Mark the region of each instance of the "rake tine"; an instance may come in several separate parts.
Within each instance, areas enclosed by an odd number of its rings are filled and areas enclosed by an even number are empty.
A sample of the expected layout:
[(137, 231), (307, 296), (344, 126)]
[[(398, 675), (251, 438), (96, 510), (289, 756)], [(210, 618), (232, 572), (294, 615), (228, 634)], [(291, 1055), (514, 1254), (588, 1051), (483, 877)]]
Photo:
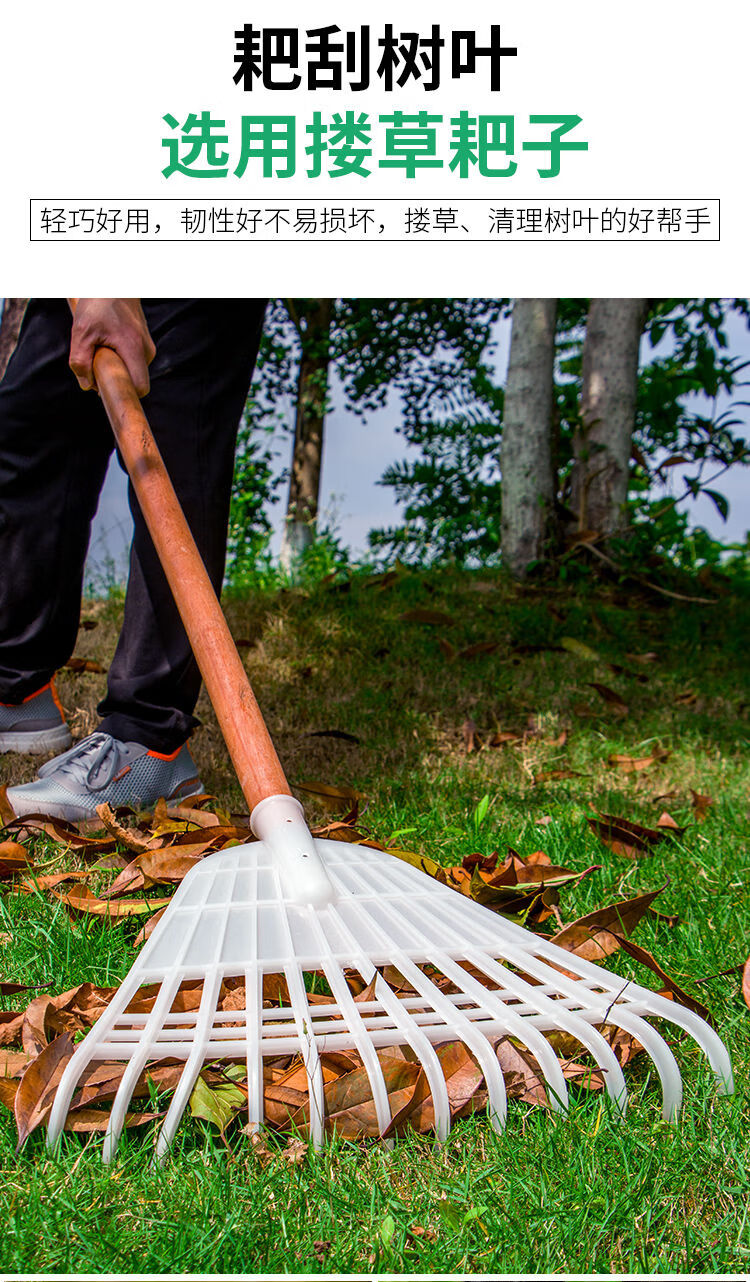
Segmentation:
[[(330, 954), (329, 958), (322, 961), (324, 972), (341, 1011), (347, 1023), (366, 1071), (372, 1092), (378, 1124), (381, 1135), (385, 1132), (392, 1118), (387, 1089), (381, 1065), (368, 1033), (362, 1016), (353, 998), (343, 975)], [(373, 966), (370, 977), (362, 976), (366, 983), (370, 982), (377, 972)], [(386, 1147), (393, 1147), (393, 1139), (384, 1140)]]
[[(567, 1085), (556, 1055), (546, 1038), (532, 1025), (525, 1021), (497, 998), (489, 1003), (487, 990), (481, 989), (481, 1004), (490, 1006), (503, 1021), (508, 1031), (524, 1042), (537, 1059), (544, 1074), (551, 1110), (563, 1113), (567, 1111), (569, 1103)], [(431, 959), (437, 968), (447, 974), (446, 966), (452, 966), (450, 957), (442, 949), (438, 955), (436, 951)], [(445, 930), (453, 935), (459, 945), (463, 942), (449, 922)], [(421, 906), (414, 905), (415, 915), (424, 916)], [(463, 979), (456, 979), (455, 969), (452, 976), (460, 987), (464, 986)], [(493, 1055), (493, 1059), (502, 1078), (497, 1057)], [(396, 910), (396, 914), (408, 924), (407, 918)], [(503, 1097), (505, 1097), (505, 1087), (503, 1078)], [(462, 976), (466, 978), (466, 973), (459, 969)], [(402, 952), (398, 956), (406, 960)], [(503, 1116), (508, 1107), (506, 1101)], [(451, 1010), (456, 1010), (451, 1002)]]
[(376, 982), (375, 995), (401, 1032), (404, 1040), (420, 1059), (426, 1075), (433, 1103), (436, 1137), (441, 1143), (447, 1139), (451, 1124), (449, 1099), (444, 1075), (438, 1058), (433, 1046), (409, 1012), (398, 999), (382, 976), (378, 974)]
[[(622, 977), (557, 948), (552, 954), (553, 945), (540, 940), (542, 957), (550, 957), (557, 964), (572, 970), (585, 979), (595, 979), (598, 985), (610, 989), (615, 1016), (607, 1022), (624, 1024), (620, 1013), (634, 1003), (642, 1005), (649, 1014), (669, 1021), (692, 1036), (707, 1058), (717, 1078), (719, 1090), (723, 1094), (731, 1094), (733, 1087), (731, 1059), (722, 1041), (704, 1019), (680, 1004), (666, 999), (630, 980), (623, 988)], [(562, 990), (569, 991), (569, 986), (559, 983), (564, 978), (559, 971), (553, 970), (553, 983)], [(592, 999), (604, 1000), (601, 995), (591, 994)], [(546, 962), (540, 958), (541, 965), (546, 966)], [(626, 1002), (619, 1000), (626, 994)], [(557, 952), (562, 954), (558, 960)]]
[(165, 978), (152, 1008), (138, 1038), (138, 1047), (128, 1062), (114, 1099), (104, 1139), (102, 1158), (104, 1164), (108, 1166), (114, 1158), (133, 1091), (149, 1059), (155, 1058), (154, 1048), (181, 982), (181, 977), (177, 972)]
[(687, 1032), (696, 1042), (705, 1055), (717, 1079), (719, 1094), (732, 1094), (734, 1087), (731, 1059), (726, 1048), (716, 1032), (701, 1016), (685, 1007), (648, 990), (638, 987), (638, 997), (642, 999), (650, 1014), (668, 1021)]
[[(486, 954), (470, 952), (466, 958), (479, 969), (528, 1003), (535, 1006), (540, 1013), (548, 1015), (551, 1027), (572, 1035), (589, 1051), (603, 1073), (605, 1087), (620, 1116), (624, 1116), (627, 1103), (627, 1087), (621, 1067), (612, 1049), (600, 1032), (580, 1016), (564, 1008), (533, 986), (522, 980)], [(493, 1009), (504, 1006), (501, 1000), (456, 964), (452, 962), (456, 983), (462, 983), (467, 991)], [(529, 1049), (533, 1049), (532, 1042), (528, 1040), (530, 1028), (549, 1047), (548, 1039), (525, 1018), (518, 1016), (523, 1024)]]
[(303, 973), (298, 965), (289, 963), (284, 966), (284, 972), (287, 983), (302, 1056), (308, 1082), (310, 1110), (310, 1136), (314, 1148), (319, 1149), (323, 1145), (325, 1121), (325, 1102), (323, 1072), (315, 1036), (311, 1012), (304, 986)]
[(204, 982), (200, 1005), (194, 1031), (193, 1045), (174, 1093), (166, 1116), (160, 1129), (155, 1152), (155, 1160), (160, 1163), (166, 1155), (206, 1057), (206, 1051), (222, 981), (221, 972), (215, 967)]
[[(391, 1121), (391, 1111), (382, 1068), (357, 1005), (354, 1001), (345, 978), (329, 944), (327, 936), (318, 917), (313, 915), (311, 920), (321, 949), (321, 959), (325, 975), (346, 1021), (364, 1065), (372, 1091), (378, 1124), (382, 1135)], [(369, 985), (376, 973), (375, 967), (370, 962), (366, 973), (362, 972), (362, 979)], [(393, 1139), (383, 1141), (388, 1148), (393, 1147)]]
[(117, 1020), (122, 1016), (139, 989), (141, 982), (140, 977), (131, 972), (114, 995), (107, 1008), (77, 1048), (61, 1076), (47, 1124), (47, 1149), (54, 1149), (63, 1131), (69, 1108), (79, 1080), (93, 1058), (103, 1038), (109, 1034)]
[(489, 1115), (494, 1131), (501, 1132), (504, 1128), (507, 1115), (507, 1096), (503, 1074), (496, 1055), (484, 1034), (472, 1026), (471, 1022), (410, 959), (401, 954), (395, 963), (400, 971), (444, 1019), (449, 1033), (457, 1035), (474, 1055), (483, 1073), (488, 1092)]
[(252, 970), (248, 968), (245, 973), (246, 1009), (246, 1052), (248, 1095), (248, 1127), (251, 1134), (256, 1133), (263, 1124), (264, 1112), (264, 1092), (262, 1038), (263, 974), (258, 966)]
[[(648, 1023), (616, 1001), (608, 1001), (599, 994), (589, 993), (588, 998), (591, 1011), (598, 1016), (599, 1022), (617, 1024), (637, 1038), (652, 1057), (661, 1081), (663, 1092), (663, 1110), (665, 1118), (672, 1119), (679, 1108), (681, 1097), (681, 1079), (678, 1065), (664, 1040)], [(580, 999), (575, 986), (578, 981), (568, 979), (559, 972), (554, 971), (530, 953), (527, 958), (514, 964), (523, 965), (527, 972), (547, 982), (553, 981), (560, 993)], [(570, 1029), (571, 1017), (574, 1021), (577, 1016), (563, 1007), (564, 1015), (559, 1009), (555, 1010), (557, 1026)], [(496, 963), (487, 971), (497, 978), (502, 972), (502, 968)], [(628, 985), (626, 981), (615, 996), (620, 996)], [(558, 1005), (552, 1002), (553, 1009)]]
[[(450, 1129), (450, 1107), (446, 1083), (438, 1058), (432, 1045), (410, 1013), (399, 1000), (388, 984), (378, 972), (375, 990), (375, 995), (400, 1031), (406, 1044), (410, 1046), (422, 1063), (432, 1097), (435, 1116), (435, 1131), (439, 1141), (446, 1140)], [(331, 905), (327, 910), (339, 931), (346, 938), (356, 965), (364, 977), (372, 967), (372, 963), (361, 950), (354, 935), (335, 906)]]
[(682, 1081), (679, 1067), (671, 1050), (659, 1033), (638, 1015), (617, 1005), (614, 1014), (610, 1014), (608, 1009), (602, 1012), (602, 1017), (619, 1026), (638, 1040), (653, 1060), (659, 1077), (662, 1089), (662, 1113), (665, 1121), (675, 1122), (679, 1116), (682, 1100)]

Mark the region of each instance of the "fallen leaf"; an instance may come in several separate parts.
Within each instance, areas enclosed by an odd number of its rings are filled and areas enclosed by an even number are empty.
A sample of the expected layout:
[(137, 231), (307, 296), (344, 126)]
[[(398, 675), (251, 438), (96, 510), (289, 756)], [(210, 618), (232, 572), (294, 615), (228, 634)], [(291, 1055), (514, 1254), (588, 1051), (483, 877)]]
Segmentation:
[(295, 784), (299, 790), (312, 795), (321, 803), (326, 810), (333, 812), (340, 811), (343, 804), (350, 804), (361, 800), (362, 794), (347, 786), (333, 786), (320, 781), (301, 781)]
[(666, 882), (660, 888), (628, 900), (619, 901), (596, 910), (574, 921), (552, 936), (552, 941), (560, 947), (587, 960), (598, 961), (611, 954), (619, 948), (618, 936), (630, 936), (635, 927), (668, 883)]
[(28, 872), (29, 868), (34, 866), (24, 846), (14, 840), (5, 840), (0, 842), (0, 881), (9, 880), (21, 870)]
[(497, 731), (491, 737), (488, 742), (488, 746), (494, 748), (501, 747), (509, 744), (521, 742), (521, 736), (514, 732), (505, 732)]
[(472, 644), (458, 651), (458, 658), (462, 660), (468, 660), (483, 655), (494, 653), (500, 646), (500, 642), (492, 641), (485, 641)]
[(517, 1046), (506, 1037), (498, 1041), (495, 1048), (496, 1054), (505, 1079), (506, 1089), (509, 1098), (517, 1098), (534, 1105), (547, 1107), (547, 1096), (543, 1075), (537, 1061), (526, 1048)]
[(675, 697), (675, 702), (679, 705), (688, 707), (693, 705), (697, 702), (698, 696), (696, 691), (690, 688), (688, 688), (678, 693)]
[(707, 815), (708, 809), (715, 804), (713, 798), (706, 794), (701, 794), (690, 788), (692, 799), (692, 807), (696, 822), (700, 823), (704, 821)]
[(612, 931), (616, 936), (619, 946), (633, 958), (648, 968), (660, 978), (668, 991), (682, 1005), (698, 1014), (705, 1020), (710, 1020), (709, 1012), (706, 1006), (685, 992), (667, 973), (651, 953), (640, 945)]
[(451, 661), (456, 658), (456, 649), (447, 639), (440, 637), (442, 638), (438, 638), (438, 645), (441, 651), (448, 660)]
[(190, 1110), (193, 1117), (200, 1118), (215, 1125), (222, 1134), (227, 1126), (247, 1102), (247, 1091), (241, 1089), (232, 1078), (245, 1076), (242, 1069), (229, 1066), (222, 1073), (226, 1080), (210, 1086), (206, 1080), (205, 1070), (199, 1075), (190, 1097)]
[(363, 741), (357, 736), (348, 732), (336, 729), (327, 729), (312, 732), (308, 732), (306, 737), (331, 738), (343, 741), (357, 745)]
[(467, 717), (463, 723), (462, 728), (462, 735), (466, 752), (470, 753), (476, 750), (477, 744), (477, 727), (475, 721), (471, 718)]
[(0, 824), (7, 825), (16, 819), (15, 813), (7, 798), (7, 785), (0, 784)]
[[(600, 813), (597, 818), (589, 818), (587, 821), (592, 830), (607, 847), (615, 853), (626, 858), (634, 859), (651, 853), (651, 848), (664, 840), (667, 834), (663, 829), (652, 829), (616, 816)], [(680, 835), (684, 830), (677, 829)]]
[(647, 769), (656, 763), (666, 760), (671, 755), (669, 751), (660, 749), (647, 756), (636, 757), (619, 754), (610, 754), (608, 761), (609, 765), (626, 773), (635, 773)]
[(169, 899), (106, 900), (98, 898), (86, 886), (80, 885), (65, 893), (56, 894), (56, 898), (60, 899), (66, 906), (75, 911), (115, 919), (151, 913), (169, 904)]
[[(109, 1113), (98, 1109), (80, 1109), (74, 1112), (68, 1112), (63, 1129), (67, 1132), (80, 1133), (84, 1134), (105, 1132), (109, 1124)], [(125, 1115), (124, 1126), (129, 1129), (145, 1125), (160, 1118), (162, 1114), (155, 1112), (148, 1112), (136, 1113), (130, 1112)]]
[(106, 803), (96, 806), (96, 812), (105, 828), (117, 841), (128, 849), (140, 853), (147, 851), (153, 847), (153, 839), (149, 840), (143, 839), (137, 831), (126, 828), (119, 823), (110, 805)]
[(657, 822), (657, 828), (667, 828), (681, 834), (684, 833), (685, 829), (680, 827), (671, 815), (665, 809), (661, 814)]
[(564, 649), (580, 658), (584, 659), (590, 662), (601, 662), (601, 657), (599, 653), (584, 643), (572, 637), (563, 636), (560, 640), (560, 646)]
[(162, 918), (167, 909), (167, 904), (165, 906), (153, 914), (147, 921), (138, 933), (134, 941), (134, 946), (139, 947), (149, 938), (158, 921)]
[(605, 685), (597, 682), (589, 682), (588, 684), (601, 696), (616, 715), (621, 716), (627, 715), (629, 708), (618, 693)]
[(411, 622), (432, 625), (449, 627), (454, 625), (456, 621), (453, 617), (443, 612), (419, 608), (402, 613), (399, 617), (401, 622)]
[(0, 1046), (16, 1044), (20, 1039), (23, 1022), (23, 1012), (5, 1011), (0, 1013)]
[(77, 656), (73, 656), (63, 665), (63, 668), (74, 673), (88, 673), (102, 674), (107, 671), (101, 664), (96, 661), (91, 659), (87, 659)]
[(38, 1057), (31, 1062), (24, 1073), (14, 1099), (14, 1110), (18, 1134), (18, 1150), (22, 1147), (28, 1137), (46, 1118), (51, 1108), (55, 1093), (64, 1069), (74, 1051), (73, 1039), (69, 1033), (63, 1033), (47, 1045)]
[[(341, 1076), (325, 1087), (326, 1129), (344, 1138), (353, 1140), (369, 1136), (380, 1136), (380, 1127), (377, 1119), (370, 1080), (363, 1066)], [(396, 1121), (411, 1102), (418, 1080), (423, 1072), (420, 1065), (412, 1061), (378, 1052), (392, 1118), (391, 1123), (384, 1134), (391, 1134)], [(309, 1103), (305, 1109), (305, 1115), (309, 1114)]]
[(750, 1007), (750, 959), (749, 957), (744, 966), (742, 973), (742, 995), (747, 1006)]
[(533, 777), (533, 782), (535, 786), (551, 781), (567, 779), (577, 777), (584, 777), (582, 772), (568, 769), (552, 769), (554, 770), (543, 771)]

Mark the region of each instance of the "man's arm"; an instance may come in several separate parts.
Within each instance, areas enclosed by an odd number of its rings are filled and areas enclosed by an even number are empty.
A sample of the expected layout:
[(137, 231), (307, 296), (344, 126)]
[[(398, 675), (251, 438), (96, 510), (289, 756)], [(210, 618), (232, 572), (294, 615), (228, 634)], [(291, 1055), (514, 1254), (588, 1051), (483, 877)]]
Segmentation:
[(139, 396), (143, 397), (148, 393), (150, 385), (148, 368), (155, 355), (155, 349), (139, 299), (93, 299), (68, 300), (75, 304), (69, 363), (83, 391), (95, 388), (92, 364), (97, 347), (104, 346), (115, 350), (126, 365)]

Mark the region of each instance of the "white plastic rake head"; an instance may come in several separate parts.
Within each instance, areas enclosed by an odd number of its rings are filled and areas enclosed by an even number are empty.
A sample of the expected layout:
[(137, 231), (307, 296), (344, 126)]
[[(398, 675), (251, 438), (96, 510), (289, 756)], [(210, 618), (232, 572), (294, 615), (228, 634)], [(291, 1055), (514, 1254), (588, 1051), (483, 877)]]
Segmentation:
[[(321, 1144), (326, 1124), (321, 1053), (354, 1049), (368, 1074), (380, 1130), (385, 1133), (392, 1118), (377, 1048), (397, 1045), (411, 1048), (423, 1066), (432, 1096), (437, 1137), (444, 1140), (450, 1128), (449, 1094), (434, 1045), (460, 1039), (484, 1072), (491, 1124), (501, 1130), (506, 1116), (506, 1087), (493, 1044), (505, 1035), (524, 1044), (540, 1064), (551, 1107), (564, 1113), (569, 1099), (563, 1069), (545, 1033), (555, 1030), (577, 1039), (596, 1061), (616, 1111), (623, 1115), (628, 1094), (619, 1061), (596, 1025), (618, 1026), (636, 1038), (653, 1060), (662, 1085), (664, 1118), (675, 1120), (681, 1103), (681, 1074), (670, 1048), (644, 1017), (663, 1017), (694, 1037), (716, 1073), (721, 1093), (732, 1092), (731, 1060), (720, 1038), (696, 1013), (571, 954), (504, 919), (381, 850), (333, 841), (312, 840), (298, 803), (288, 796), (267, 798), (252, 814), (253, 829), (261, 840), (207, 857), (189, 872), (111, 1004), (75, 1052), (61, 1079), (48, 1124), (48, 1144), (57, 1143), (79, 1079), (92, 1060), (128, 1062), (113, 1104), (104, 1146), (105, 1162), (115, 1153), (133, 1090), (149, 1062), (171, 1057), (186, 1062), (158, 1137), (157, 1157), (166, 1154), (204, 1062), (243, 1058), (247, 1064), (249, 1123), (255, 1129), (263, 1123), (263, 1058), (301, 1054), (308, 1079), (311, 1141)], [(263, 1008), (263, 975), (282, 972), (291, 998), (287, 1006)], [(222, 1011), (217, 1006), (223, 980), (238, 977), (245, 981), (246, 1009)], [(182, 982), (204, 980), (198, 1011), (171, 1011)], [(332, 1004), (310, 1004), (303, 975), (322, 970), (333, 996)], [(161, 985), (148, 1014), (126, 1013), (142, 985)], [(373, 1000), (354, 1002), (344, 971), (357, 971), (367, 986), (374, 982)], [(376, 968), (393, 964), (410, 985), (411, 993), (396, 994)], [(423, 972), (426, 964), (450, 981), (450, 993)]]

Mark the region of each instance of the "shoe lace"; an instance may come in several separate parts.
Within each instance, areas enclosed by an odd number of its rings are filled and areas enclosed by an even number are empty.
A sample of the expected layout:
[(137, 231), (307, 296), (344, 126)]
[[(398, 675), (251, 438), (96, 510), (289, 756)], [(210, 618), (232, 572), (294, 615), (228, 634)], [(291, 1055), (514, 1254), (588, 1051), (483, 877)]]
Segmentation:
[(119, 769), (122, 758), (118, 741), (110, 735), (103, 732), (95, 732), (59, 756), (42, 766), (38, 771), (38, 777), (42, 778), (53, 773), (73, 778), (78, 783), (83, 782), (93, 791), (99, 791), (107, 786)]

